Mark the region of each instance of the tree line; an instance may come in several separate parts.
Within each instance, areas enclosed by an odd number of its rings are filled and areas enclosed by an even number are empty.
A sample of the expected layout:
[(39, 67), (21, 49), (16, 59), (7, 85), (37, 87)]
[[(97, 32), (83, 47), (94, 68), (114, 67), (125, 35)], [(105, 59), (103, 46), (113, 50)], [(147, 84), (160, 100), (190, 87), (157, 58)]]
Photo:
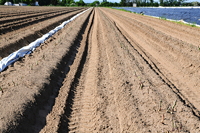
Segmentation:
[(159, 0), (159, 2), (155, 2), (154, 0), (121, 0), (120, 3), (114, 2), (116, 3), (108, 2), (107, 0), (103, 0), (103, 2), (97, 1), (95, 1), (91, 3), (86, 3), (82, 0), (76, 1), (74, 0), (0, 0), (0, 4), (4, 5), (3, 4), (8, 1), (14, 3), (25, 3), (29, 5), (32, 5), (37, 1), (39, 2), (39, 5), (44, 6), (50, 5), (57, 6), (105, 6), (109, 7), (126, 6), (133, 6), (134, 2), (137, 6), (138, 7), (145, 7), (152, 6), (156, 7), (161, 6), (200, 6), (200, 3), (198, 2), (184, 2), (187, 0)]
[(133, 6), (133, 4), (136, 4), (138, 8), (139, 7), (150, 7), (154, 6), (152, 7), (165, 6), (200, 6), (200, 2), (185, 2), (188, 0), (159, 0), (159, 2), (155, 2), (154, 0), (121, 0), (120, 3), (116, 3), (115, 1), (115, 3), (109, 2), (106, 0), (102, 0), (104, 1), (100, 3), (99, 1), (94, 1), (94, 2), (89, 4), (89, 6), (96, 6), (94, 5), (102, 6), (106, 6), (111, 7), (116, 6), (114, 7), (121, 6)]

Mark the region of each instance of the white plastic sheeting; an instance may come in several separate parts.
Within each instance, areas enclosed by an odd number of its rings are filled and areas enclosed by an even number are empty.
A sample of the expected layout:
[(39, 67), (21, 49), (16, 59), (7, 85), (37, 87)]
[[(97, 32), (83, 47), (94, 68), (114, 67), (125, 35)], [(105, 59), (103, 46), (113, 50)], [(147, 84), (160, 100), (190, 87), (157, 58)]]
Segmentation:
[(40, 46), (41, 43), (44, 43), (45, 39), (46, 40), (53, 35), (58, 31), (61, 29), (67, 24), (72, 21), (80, 15), (84, 13), (90, 9), (90, 8), (76, 15), (70, 19), (64, 22), (60, 25), (56, 27), (56, 28), (52, 30), (48, 33), (47, 33), (40, 38), (31, 43), (27, 46), (22, 47), (22, 48), (15, 52), (14, 52), (7, 57), (3, 58), (0, 62), (0, 72), (4, 70), (6, 67), (10, 65), (16, 61), (20, 58), (25, 56), (25, 55), (29, 54), (34, 51), (36, 47)]

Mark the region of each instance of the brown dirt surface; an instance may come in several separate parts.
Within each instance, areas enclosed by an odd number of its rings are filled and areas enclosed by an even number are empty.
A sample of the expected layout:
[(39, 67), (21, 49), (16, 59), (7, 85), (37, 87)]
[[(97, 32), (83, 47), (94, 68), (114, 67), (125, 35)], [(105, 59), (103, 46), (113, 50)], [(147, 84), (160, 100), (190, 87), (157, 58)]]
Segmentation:
[[(0, 59), (1, 59), (7, 56), (11, 53), (19, 49), (24, 46), (28, 45), (31, 41), (32, 42), (57, 26), (63, 22), (69, 19), (76, 14), (86, 9), (87, 8), (68, 8), (62, 7), (64, 8), (52, 7), (3, 7), (5, 8), (0, 8), (0, 16), (2, 16), (0, 19)], [(17, 15), (12, 15), (15, 14)]]
[[(156, 133), (187, 132), (195, 133), (200, 132), (200, 102), (198, 97), (200, 93), (199, 89), (200, 85), (199, 81), (200, 77), (200, 64), (199, 60), (200, 54), (199, 48), (200, 29), (150, 17), (116, 10), (107, 8), (92, 8), (80, 16), (42, 44), (31, 54), (21, 59), (0, 73), (0, 83), (1, 87), (0, 106), (1, 110), (0, 121), (0, 132), (34, 132), (47, 133), (81, 132), (85, 133), (96, 132), (111, 132), (118, 133), (123, 132), (144, 133), (149, 132)], [(22, 27), (17, 30), (22, 36), (26, 26)], [(16, 30), (1, 35), (7, 37)], [(72, 9), (75, 14), (86, 9), (75, 10)], [(44, 14), (54, 10), (49, 7)], [(11, 12), (15, 9), (10, 7), (7, 10)], [(27, 17), (25, 11), (20, 13), (24, 15)], [(11, 13), (12, 17), (16, 17), (15, 13)], [(61, 10), (64, 8), (56, 8), (55, 10)], [(35, 35), (34, 31), (28, 33)], [(34, 16), (31, 10), (27, 10)], [(5, 12), (0, 16), (6, 16)], [(70, 13), (66, 13), (68, 18)], [(61, 16), (63, 15), (58, 15), (55, 19)], [(39, 23), (44, 26), (43, 22)]]

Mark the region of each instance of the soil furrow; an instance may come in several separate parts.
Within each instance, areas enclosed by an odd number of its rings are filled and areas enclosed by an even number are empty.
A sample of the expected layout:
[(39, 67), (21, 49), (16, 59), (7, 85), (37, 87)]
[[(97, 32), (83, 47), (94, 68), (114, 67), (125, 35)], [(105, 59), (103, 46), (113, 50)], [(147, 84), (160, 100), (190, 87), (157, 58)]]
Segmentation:
[[(3, 19), (0, 19), (0, 24), (2, 25), (6, 25), (10, 22), (12, 22), (26, 19), (40, 16), (45, 15), (53, 14), (54, 13), (65, 12), (66, 10), (69, 11), (70, 11), (70, 10), (66, 8), (67, 9), (57, 10), (45, 10), (41, 12), (36, 11), (34, 12), (23, 15), (21, 13), (20, 16), (14, 17), (10, 18), (12, 19), (6, 19), (6, 17), (3, 21)], [(72, 9), (72, 11), (75, 10), (77, 9)]]
[[(198, 109), (195, 108), (193, 104), (189, 102), (187, 98), (182, 94), (180, 92), (173, 83), (170, 82), (168, 78), (167, 80), (167, 76), (166, 78), (165, 76), (159, 69), (156, 65), (158, 63), (155, 63), (150, 59), (148, 57), (140, 48), (137, 48), (137, 49), (133, 47), (126, 37), (126, 36), (123, 37), (127, 39), (126, 40), (130, 43), (130, 45), (143, 59), (155, 73), (160, 76), (160, 77), (163, 81), (167, 85), (172, 89), (175, 94), (177, 94), (178, 97), (183, 103), (184, 104), (189, 107), (193, 110), (194, 115), (200, 118), (200, 115)], [(122, 29), (118, 27), (115, 22), (113, 22), (117, 28), (120, 32), (121, 33), (123, 34), (124, 30), (123, 32), (119, 29)], [(132, 55), (130, 52), (128, 53)]]
[[(167, 20), (152, 19), (152, 17), (144, 16), (141, 15), (127, 14), (126, 17), (132, 20), (135, 20), (137, 17), (137, 21), (138, 21), (151, 27), (158, 31), (161, 31), (170, 36), (175, 37), (173, 38), (178, 38), (183, 41), (189, 43), (189, 44), (198, 46), (200, 46), (195, 44), (199, 44), (199, 42), (200, 40), (196, 38), (199, 38), (199, 34), (198, 34), (200, 29), (198, 28), (187, 26), (186, 26), (179, 24), (175, 24), (177, 23), (172, 24), (170, 24), (174, 22), (165, 21)], [(177, 28), (174, 28), (174, 24), (175, 26)], [(114, 12), (113, 10), (112, 12)], [(196, 43), (194, 43), (195, 41)]]
[[(43, 8), (39, 7), (36, 7), (38, 9), (34, 11), (33, 10), (35, 7), (27, 7), (29, 8), (25, 7), (20, 7), (26, 10), (25, 11), (21, 10), (17, 7), (14, 7), (10, 8), (5, 6), (1, 6), (0, 10), (1, 10), (0, 14), (1, 14), (0, 18), (3, 19), (11, 19), (9, 18), (21, 15), (24, 15), (33, 14), (37, 12), (40, 13), (38, 12), (42, 12), (51, 11), (52, 9), (47, 8), (49, 7), (41, 7)], [(57, 9), (59, 10), (58, 7)]]
[[(160, 70), (157, 66), (158, 62), (157, 63), (154, 59), (154, 63), (147, 55), (147, 53), (146, 55), (139, 46), (138, 44), (134, 45), (137, 46), (137, 49), (136, 49), (132, 46), (130, 42), (129, 42), (133, 49), (137, 51), (140, 56), (141, 54), (141, 56), (149, 65), (154, 71), (157, 75), (159, 75), (162, 80), (169, 86), (184, 104), (189, 107), (193, 110), (194, 115), (200, 118), (199, 110), (189, 101), (188, 100), (177, 88), (173, 83), (172, 84), (168, 78), (167, 80), (167, 78)], [(125, 33), (124, 36), (128, 42), (130, 39), (130, 37), (121, 27), (119, 28), (116, 24), (116, 23), (112, 21), (115, 25), (117, 28), (122, 34)], [(128, 37), (129, 39), (127, 39)], [(133, 43), (133, 40), (132, 41)]]
[(99, 38), (99, 48), (100, 53), (99, 64), (98, 73), (99, 77), (98, 84), (98, 89), (97, 94), (99, 95), (98, 114), (99, 114), (101, 119), (99, 120), (98, 125), (101, 125), (97, 128), (102, 132), (110, 132), (108, 131), (115, 132), (121, 132), (123, 129), (122, 125), (122, 121), (119, 110), (120, 110), (116, 100), (117, 98), (115, 91), (116, 83), (118, 82), (115, 82), (116, 78), (113, 72), (115, 68), (114, 64), (112, 64), (113, 59), (116, 59), (115, 54), (119, 54), (114, 52), (117, 52), (109, 46), (112, 44), (115, 45), (113, 42), (114, 42), (115, 36), (111, 31), (115, 30), (110, 27), (112, 27), (105, 16), (101, 13), (99, 9), (97, 9), (98, 13), (99, 21), (98, 19), (99, 24), (98, 28), (100, 31), (98, 32)]
[[(13, 21), (10, 23), (3, 24), (0, 29), (0, 33), (1, 33), (0, 35), (5, 34), (14, 30), (15, 30), (31, 25), (42, 21), (56, 17), (61, 15), (65, 15), (64, 14), (76, 11), (77, 10), (72, 11), (74, 10), (70, 11), (66, 11), (58, 12), (50, 14), (44, 15), (36, 15), (30, 18), (28, 17), (24, 19), (20, 19), (19, 21), (15, 20), (17, 21)], [(79, 8), (78, 10), (80, 10)]]
[[(192, 47), (187, 47), (190, 45), (184, 42), (179, 42), (179, 41), (168, 36), (162, 33), (158, 32), (160, 34), (158, 34), (153, 30), (149, 30), (153, 28), (144, 26), (137, 24), (143, 27), (140, 27), (128, 21), (124, 21), (125, 19), (120, 18), (119, 21), (117, 19), (116, 23), (118, 26), (123, 32), (131, 42), (136, 42), (137, 46), (138, 47), (142, 49), (147, 55), (148, 53), (148, 58), (152, 58), (150, 59), (155, 61), (156, 63), (161, 71), (166, 75), (167, 75), (167, 78), (171, 80), (175, 86), (177, 86), (179, 90), (184, 96), (184, 97), (190, 101), (194, 104), (195, 108), (199, 109), (198, 105), (199, 101), (197, 98), (195, 100), (194, 98), (197, 97), (197, 93), (199, 93), (198, 87), (198, 83), (199, 75), (198, 69), (200, 65), (198, 61), (197, 60), (196, 55), (198, 56), (199, 53), (198, 50)], [(193, 67), (192, 69), (187, 67), (187, 65), (191, 63)], [(167, 39), (162, 39), (168, 41), (160, 41), (163, 37)], [(184, 85), (183, 87), (183, 83), (187, 85), (187, 87)], [(154, 41), (155, 36), (157, 39)], [(138, 29), (138, 32), (134, 32)], [(173, 56), (176, 55), (176, 57)], [(192, 74), (193, 76), (190, 75)], [(189, 81), (191, 82), (186, 82)]]
[[(1, 87), (4, 91), (4, 93), (1, 97), (1, 101), (0, 103), (2, 107), (5, 106), (13, 111), (8, 112), (6, 111), (1, 111), (1, 118), (2, 120), (0, 126), (1, 131), (11, 132), (37, 132), (41, 130), (46, 123), (46, 116), (52, 109), (55, 99), (58, 94), (59, 86), (62, 86), (62, 81), (65, 77), (65, 73), (69, 71), (68, 67), (73, 61), (72, 57), (74, 56), (74, 52), (78, 49), (78, 42), (74, 40), (78, 39), (77, 35), (82, 33), (81, 31), (82, 27), (87, 24), (86, 19), (90, 12), (89, 11), (75, 20), (77, 22), (72, 22), (66, 25), (64, 29), (60, 31), (51, 38), (49, 39), (37, 49), (31, 55), (27, 56), (20, 61), (9, 67), (6, 71), (2, 72), (0, 77)], [(7, 99), (8, 104), (4, 103), (2, 99)], [(14, 76), (19, 72), (22, 76)], [(5, 78), (10, 79), (5, 82), (4, 80)], [(20, 83), (20, 79), (25, 81), (22, 83)], [(9, 96), (13, 97), (10, 100)], [(12, 99), (16, 99), (13, 102)]]
[[(153, 18), (107, 8), (96, 7), (86, 12), (70, 23), (52, 37), (46, 41), (31, 54), (13, 64), (0, 74), (0, 107), (2, 108), (0, 118), (0, 132), (39, 132), (43, 133), (56, 132), (62, 133), (69, 132), (114, 132), (118, 133), (127, 132), (140, 133), (155, 132), (200, 132), (200, 120), (198, 95), (199, 77), (199, 53), (197, 47), (198, 40), (194, 41), (183, 39), (179, 36), (190, 37), (186, 32), (191, 33), (192, 39), (198, 36), (198, 30), (191, 29), (185, 26), (185, 31), (176, 36), (176, 34), (184, 29), (184, 25), (178, 26), (174, 23)], [(26, 28), (22, 28), (19, 35), (22, 35)], [(14, 37), (14, 32), (4, 34), (8, 36), (10, 34)], [(174, 27), (171, 35), (169, 28)], [(68, 17), (74, 13), (68, 13)], [(8, 11), (12, 11), (11, 7)]]
[[(1, 59), (7, 56), (13, 52), (19, 49), (24, 46), (25, 46), (34, 41), (38, 38), (45, 34), (57, 26), (64, 21), (68, 20), (76, 14), (86, 9), (81, 9), (77, 11), (75, 11), (58, 17), (61, 17), (53, 19), (55, 20), (49, 21), (40, 22), (42, 25), (44, 22), (45, 26), (40, 25), (42, 26), (32, 29), (32, 27), (30, 30), (30, 26), (26, 29), (23, 30), (23, 28), (19, 30), (16, 37), (16, 34), (11, 34), (10, 36), (6, 36), (10, 38), (4, 38), (0, 43), (1, 44), (0, 49), (0, 55)], [(33, 27), (35, 27), (34, 24)], [(3, 35), (2, 38), (4, 37)], [(23, 31), (25, 30), (25, 32)], [(15, 32), (17, 32), (16, 30)]]
[[(89, 35), (92, 25), (93, 20), (93, 16), (92, 14), (92, 19), (87, 28), (86, 31), (85, 35), (83, 35), (83, 42), (81, 43), (85, 43), (85, 48), (82, 54), (82, 56), (80, 62), (80, 63), (77, 68), (77, 71), (75, 75), (74, 79), (70, 86), (71, 86), (69, 92), (66, 102), (65, 112), (61, 118), (61, 122), (60, 126), (58, 130), (58, 132), (68, 132), (72, 130), (77, 130), (76, 127), (71, 127), (71, 125), (76, 125), (78, 121), (79, 122), (78, 118), (73, 119), (72, 115), (76, 114), (75, 115), (76, 118), (77, 114), (78, 116), (81, 109), (80, 107), (81, 107), (82, 91), (83, 91), (79, 84), (80, 84), (80, 80), (83, 70), (84, 72), (84, 67), (88, 54), (88, 39)], [(83, 103), (86, 104), (88, 103)]]
[[(174, 27), (169, 23), (172, 23), (165, 20), (161, 20), (160, 23), (162, 24), (157, 24), (159, 23), (158, 20), (154, 19), (148, 19), (148, 17), (145, 17), (145, 19), (141, 18), (141, 20), (139, 16), (139, 19), (136, 19), (139, 21), (146, 24), (159, 31), (164, 31), (166, 35), (167, 34), (175, 38), (177, 38), (177, 37), (181, 40), (190, 44), (193, 45), (200, 46), (198, 45), (200, 41), (200, 40), (196, 38), (199, 38), (198, 32), (199, 34), (199, 28), (192, 27), (188, 26), (183, 26), (180, 24), (176, 24), (175, 22), (176, 28), (172, 28)], [(195, 42), (197, 43), (194, 43)]]
[[(141, 117), (140, 121), (136, 121), (135, 126), (127, 127), (125, 126), (121, 128), (125, 129), (122, 131), (134, 131), (144, 132), (142, 131), (137, 130), (136, 126), (139, 124), (141, 127), (142, 123), (143, 123), (145, 127), (146, 131), (151, 131), (155, 132), (159, 130), (155, 128), (151, 126), (151, 127), (147, 126), (152, 122), (155, 124), (155, 121), (161, 119), (162, 122), (162, 118), (158, 118), (157, 120), (156, 116), (161, 117), (163, 112), (166, 109), (160, 109), (163, 111), (157, 111), (157, 106), (159, 109), (159, 99), (162, 99), (162, 104), (167, 108), (171, 101), (172, 104), (173, 102), (172, 98), (175, 101), (177, 98), (179, 102), (179, 107), (183, 108), (187, 108), (187, 106), (184, 107), (182, 102), (171, 89), (166, 82), (163, 82), (163, 79), (158, 76), (154, 75), (155, 73), (156, 72), (151, 73), (152, 69), (151, 67), (146, 67), (149, 65), (145, 62), (144, 58), (139, 57), (136, 51), (134, 52), (130, 45), (124, 45), (127, 43), (122, 42), (117, 46), (122, 46), (120, 47), (126, 50), (124, 51), (129, 51), (134, 55), (132, 55), (128, 58), (122, 58), (126, 60), (125, 64), (128, 65), (128, 60), (130, 57), (134, 57), (133, 59), (137, 66), (136, 69), (133, 64), (131, 68), (127, 66), (123, 68), (127, 68), (132, 75), (131, 77), (134, 78), (133, 76), (134, 74), (136, 76), (134, 80), (138, 80), (139, 89), (138, 90), (134, 87), (135, 83), (131, 83), (131, 78), (130, 80), (125, 82), (122, 86), (125, 86), (127, 90), (132, 91), (131, 87), (135, 88), (135, 92), (128, 92), (128, 96), (125, 92), (118, 95), (118, 101), (119, 105), (118, 110), (120, 106), (125, 106), (126, 108), (126, 104), (130, 99), (131, 101), (131, 94), (133, 97), (134, 102), (132, 103), (137, 107), (133, 107), (136, 108), (135, 113), (137, 112), (140, 113), (135, 115), (138, 116), (136, 117), (141, 116)], [(182, 128), (181, 131), (187, 131), (190, 126), (184, 124), (188, 120), (183, 120), (181, 116), (183, 112), (181, 111), (176, 113), (175, 117), (174, 115), (171, 116), (167, 114), (163, 114), (164, 117), (170, 117), (166, 123), (170, 122), (171, 121), (176, 121), (181, 128)], [(157, 105), (154, 108), (155, 112), (148, 113), (145, 111), (149, 110), (148, 111), (152, 110), (152, 107), (148, 106), (148, 102), (152, 101), (151, 105)], [(171, 127), (162, 126), (162, 131), (166, 131), (175, 130)], [(148, 114), (150, 117), (154, 119), (153, 121), (146, 121), (144, 117), (149, 118)], [(124, 102), (125, 103), (119, 101), (121, 96), (122, 98), (124, 93), (126, 98), (121, 101), (125, 100)], [(142, 94), (145, 99), (141, 99), (141, 97), (138, 97), (142, 92)], [(193, 111), (188, 108), (190, 110), (190, 114), (193, 114)], [(145, 110), (142, 109), (141, 106), (145, 106)], [(134, 116), (132, 113), (129, 117)], [(126, 80), (125, 76), (122, 80)], [(152, 91), (151, 95), (148, 91)], [(127, 110), (127, 109), (124, 110), (122, 107), (123, 112)], [(124, 112), (122, 116), (126, 116)], [(139, 71), (143, 72), (139, 74), (138, 73)], [(189, 113), (186, 110), (185, 114)], [(124, 39), (118, 39), (122, 41)], [(128, 77), (128, 74), (124, 74), (122, 75), (127, 75)], [(120, 81), (118, 81), (114, 83), (118, 83)], [(129, 111), (128, 109), (129, 113), (131, 113), (130, 109)], [(140, 127), (139, 130), (140, 129), (145, 129)], [(137, 105), (138, 101), (140, 104)], [(118, 90), (123, 90), (122, 88)], [(118, 63), (120, 58), (119, 56)], [(166, 94), (170, 94), (171, 95), (166, 95)], [(198, 118), (195, 119), (198, 121)], [(177, 130), (181, 130), (179, 129), (174, 129)], [(115, 68), (117, 67), (113, 67), (111, 68)], [(131, 107), (131, 103), (129, 106)], [(169, 124), (165, 124), (163, 125), (167, 125)], [(121, 62), (120, 65), (122, 65)], [(133, 71), (130, 70), (133, 69)], [(110, 63), (113, 64), (115, 63)], [(120, 74), (115, 74), (118, 75)], [(147, 75), (150, 74), (149, 76)], [(134, 73), (135, 70), (135, 74)]]
[[(42, 18), (48, 16), (50, 16), (61, 13), (62, 12), (66, 12), (64, 11), (51, 11), (53, 12), (48, 13), (50, 12), (42, 13), (37, 13), (33, 15), (30, 15), (24, 16), (20, 18), (16, 18), (8, 20), (1, 20), (0, 22), (1, 30), (3, 30), (7, 28), (8, 29), (10, 27), (16, 26), (20, 24), (20, 23), (22, 24), (26, 22), (26, 21), (30, 22), (30, 20), (33, 20)], [(9, 32), (8, 30), (7, 32)], [(2, 33), (3, 35), (3, 32)]]
[[(76, 90), (76, 94), (75, 96), (71, 114), (68, 118), (69, 118), (68, 129), (69, 132), (91, 132), (94, 130), (95, 122), (95, 116), (96, 118), (95, 112), (95, 108), (96, 104), (95, 100), (96, 90), (96, 68), (98, 59), (98, 54), (97, 49), (93, 48), (96, 46), (93, 46), (95, 42), (91, 42), (92, 26), (94, 22), (94, 18), (95, 12), (91, 15), (94, 15), (90, 18), (91, 22), (89, 26), (86, 30), (86, 34), (85, 39), (86, 39), (85, 43), (86, 43), (87, 56), (85, 56), (85, 61), (82, 72), (79, 79), (79, 83), (77, 85)], [(90, 56), (91, 57), (93, 56), (92, 60), (90, 60)]]
[[(37, 13), (41, 13), (41, 12), (43, 13), (48, 12), (52, 12), (52, 9), (54, 9), (54, 11), (59, 11), (57, 12), (69, 9), (73, 9), (72, 10), (79, 8), (80, 7), (66, 7), (68, 8), (64, 7), (44, 7), (46, 6), (41, 7), (37, 6), (39, 7), (16, 7), (6, 8), (5, 6), (1, 6), (0, 11), (1, 11), (0, 14), (1, 14), (0, 16), (0, 20), (10, 19), (14, 18), (16, 18), (14, 17), (18, 18), (24, 15), (31, 15)], [(16, 16), (17, 16), (19, 17), (17, 17)]]
[[(88, 31), (91, 26), (91, 25), (93, 14), (89, 15), (91, 16), (90, 18), (88, 17), (84, 27), (82, 30), (82, 31), (78, 38), (79, 42), (76, 43), (80, 44), (80, 48), (78, 50), (78, 54), (77, 52), (76, 58), (73, 63), (71, 67), (70, 65), (70, 70), (65, 80), (57, 98), (54, 106), (52, 110), (47, 117), (47, 123), (46, 125), (41, 132), (58, 132), (56, 131), (63, 132), (67, 132), (69, 131), (69, 127), (66, 125), (70, 125), (69, 124), (68, 118), (72, 112), (71, 106), (72, 108), (73, 104), (75, 95), (77, 98), (77, 88), (74, 87), (78, 85), (78, 84), (81, 71), (80, 69), (83, 69), (84, 62), (86, 61), (86, 58), (88, 46), (87, 41), (87, 37), (89, 33)], [(87, 29), (86, 30), (86, 31), (83, 30)], [(52, 125), (53, 123), (53, 127)], [(56, 123), (56, 127), (55, 125)]]

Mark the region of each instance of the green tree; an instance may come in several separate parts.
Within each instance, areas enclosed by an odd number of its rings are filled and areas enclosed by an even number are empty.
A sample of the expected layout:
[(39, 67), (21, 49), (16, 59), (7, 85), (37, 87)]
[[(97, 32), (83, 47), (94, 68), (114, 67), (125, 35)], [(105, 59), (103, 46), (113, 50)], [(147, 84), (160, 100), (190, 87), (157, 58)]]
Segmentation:
[(84, 1), (83, 0), (78, 0), (80, 1), (76, 2), (76, 5), (79, 6), (85, 6), (86, 5)]
[(39, 0), (39, 5), (43, 6), (46, 5), (50, 5), (51, 4), (51, 0)]
[(160, 6), (164, 6), (164, 1), (162, 0), (160, 0)]
[(0, 0), (0, 4), (3, 5), (6, 1), (7, 0)]
[(61, 5), (64, 6), (67, 4), (66, 1), (67, 0), (62, 0)]
[(100, 5), (100, 6), (105, 7), (110, 7), (114, 6), (114, 3), (110, 2), (102, 2)]
[(199, 2), (195, 1), (191, 3), (193, 4), (191, 5), (195, 6), (199, 6)]
[(100, 2), (98, 1), (94, 1), (94, 2), (89, 4), (89, 6), (99, 6), (100, 4)]
[(76, 2), (73, 0), (66, 0), (66, 5), (71, 5)]
[(126, 0), (121, 0), (120, 2), (120, 6), (126, 6)]
[(36, 2), (34, 1), (36, 0), (12, 0), (15, 2), (13, 3), (18, 3), (22, 2), (27, 4), (30, 5)]
[(59, 0), (51, 0), (51, 3), (49, 4), (53, 5), (57, 5), (59, 2)]
[(154, 0), (150, 0), (151, 6), (153, 6)]

